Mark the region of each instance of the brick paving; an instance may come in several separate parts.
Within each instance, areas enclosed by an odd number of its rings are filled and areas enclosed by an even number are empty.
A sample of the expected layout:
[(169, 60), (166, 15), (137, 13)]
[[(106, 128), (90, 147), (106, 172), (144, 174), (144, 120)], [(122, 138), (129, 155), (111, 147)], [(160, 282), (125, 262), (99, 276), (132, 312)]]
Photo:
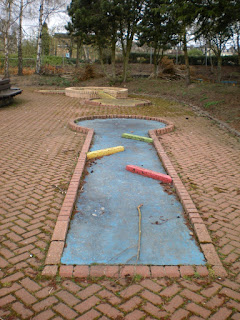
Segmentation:
[[(221, 130), (211, 121), (195, 115), (184, 114), (185, 107), (180, 106), (178, 115), (160, 115), (157, 107), (153, 107), (151, 116), (163, 117), (175, 123), (176, 130), (159, 138), (186, 188), (190, 194), (205, 224), (220, 258), (228, 274), (227, 278), (214, 277), (217, 271), (209, 266), (209, 275), (203, 277), (204, 269), (198, 268), (192, 277), (192, 268), (180, 268), (181, 278), (162, 277), (148, 279), (114, 278), (78, 278), (64, 279), (59, 275), (52, 277), (45, 277), (42, 272), (49, 245), (60, 209), (86, 135), (83, 133), (70, 131), (67, 126), (70, 119), (95, 114), (126, 114), (149, 115), (146, 107), (128, 109), (124, 107), (118, 109), (109, 107), (81, 106), (76, 99), (58, 95), (45, 95), (33, 92), (32, 88), (26, 88), (22, 96), (15, 99), (17, 104), (0, 109), (0, 234), (0, 319), (8, 320), (23, 319), (90, 319), (178, 319), (240, 319), (240, 152), (240, 145), (236, 138)], [(59, 274), (69, 272), (63, 268)], [(81, 274), (76, 269), (76, 275)]]

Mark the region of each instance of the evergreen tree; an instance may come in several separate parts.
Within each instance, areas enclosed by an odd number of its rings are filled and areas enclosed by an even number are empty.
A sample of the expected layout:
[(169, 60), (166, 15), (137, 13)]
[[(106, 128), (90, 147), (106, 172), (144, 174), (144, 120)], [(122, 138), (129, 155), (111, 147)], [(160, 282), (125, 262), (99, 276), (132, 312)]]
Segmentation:
[(230, 1), (222, 0), (212, 0), (202, 1), (196, 0), (195, 3), (197, 7), (198, 16), (197, 14), (198, 25), (196, 33), (196, 37), (204, 36), (207, 40), (210, 46), (217, 58), (217, 82), (220, 82), (221, 78), (222, 56), (221, 56), (226, 44), (231, 37), (233, 33), (233, 24), (240, 18), (236, 13), (239, 9), (239, 5), (236, 1), (228, 0)]
[(44, 55), (49, 55), (50, 51), (50, 35), (49, 35), (47, 23), (46, 22), (43, 24), (42, 33), (42, 51)]
[(178, 25), (170, 14), (170, 0), (149, 0), (146, 4), (143, 17), (139, 27), (138, 35), (139, 45), (141, 46), (145, 44), (154, 49), (153, 51), (154, 76), (157, 77), (157, 70), (159, 62), (164, 51), (165, 50), (171, 47), (171, 45), (176, 44), (177, 39)]

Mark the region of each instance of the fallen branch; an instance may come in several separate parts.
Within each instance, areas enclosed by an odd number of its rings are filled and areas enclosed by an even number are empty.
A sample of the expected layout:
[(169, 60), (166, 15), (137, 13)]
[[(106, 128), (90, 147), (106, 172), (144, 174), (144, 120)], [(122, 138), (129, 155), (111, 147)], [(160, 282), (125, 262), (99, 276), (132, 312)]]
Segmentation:
[(138, 241), (138, 248), (137, 253), (136, 266), (139, 260), (140, 255), (141, 243), (141, 222), (142, 216), (140, 208), (144, 205), (142, 204), (141, 204), (136, 208), (138, 209), (139, 217), (139, 226)]

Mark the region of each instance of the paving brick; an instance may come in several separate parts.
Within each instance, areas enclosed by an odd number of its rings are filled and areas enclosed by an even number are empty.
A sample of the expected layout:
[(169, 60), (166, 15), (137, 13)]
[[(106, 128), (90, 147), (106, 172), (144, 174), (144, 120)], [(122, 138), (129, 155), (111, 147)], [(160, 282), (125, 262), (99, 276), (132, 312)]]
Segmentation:
[(201, 286), (191, 281), (187, 280), (181, 280), (180, 284), (184, 287), (189, 289), (190, 290), (196, 292), (194, 291), (199, 291), (201, 288)]
[(61, 265), (59, 270), (59, 274), (61, 277), (70, 278), (73, 276), (73, 266), (69, 266)]
[(91, 296), (91, 297), (87, 299), (83, 302), (82, 302), (74, 307), (74, 309), (82, 314), (83, 313), (84, 313), (90, 309), (94, 307), (98, 304), (99, 304), (100, 301), (101, 300), (94, 296)]
[(120, 296), (126, 299), (134, 295), (143, 289), (140, 285), (132, 285), (123, 290), (120, 294)]
[(195, 272), (193, 267), (191, 266), (180, 266), (180, 273), (181, 277), (189, 276), (193, 276)]
[(101, 291), (96, 294), (102, 299), (106, 299), (107, 301), (108, 302), (112, 304), (113, 305), (119, 304), (121, 303), (121, 299), (113, 294), (113, 293), (105, 289)]
[(143, 318), (145, 314), (146, 313), (141, 312), (143, 311), (138, 310), (134, 310), (134, 311), (130, 313), (126, 316), (125, 315), (125, 320), (139, 320)]
[(201, 223), (195, 223), (194, 225), (194, 229), (196, 234), (198, 238), (198, 241), (201, 243), (212, 243), (211, 237), (210, 236), (207, 230), (205, 225)]
[(201, 244), (201, 247), (206, 258), (209, 264), (213, 265), (222, 266), (222, 264), (219, 258), (213, 245), (211, 244)]
[(38, 312), (53, 306), (53, 304), (55, 304), (59, 301), (54, 297), (49, 297), (33, 305), (32, 308), (37, 312)]
[(89, 276), (89, 267), (87, 266), (77, 266), (74, 268), (73, 275), (74, 277), (83, 278), (84, 278)]
[(70, 319), (68, 320), (76, 318), (77, 314), (77, 313), (70, 308), (64, 304), (62, 303), (60, 303), (55, 306), (51, 308), (60, 314), (65, 318), (63, 319)]
[(163, 318), (167, 316), (167, 312), (165, 311), (163, 311), (152, 304), (148, 302), (142, 306), (142, 309), (149, 314), (157, 318), (158, 319), (159, 319)]
[(147, 290), (145, 290), (140, 294), (142, 298), (149, 301), (155, 305), (159, 305), (163, 303), (163, 301), (160, 296), (151, 292)]
[(186, 305), (186, 309), (190, 311), (195, 314), (202, 316), (204, 318), (208, 318), (211, 313), (210, 311), (194, 303), (190, 303)]
[(209, 274), (207, 267), (203, 266), (197, 266), (196, 269), (196, 271), (199, 275), (205, 277), (203, 276), (208, 276)]
[(55, 293), (57, 289), (55, 288), (57, 287), (52, 287), (48, 286), (44, 288), (35, 293), (35, 296), (40, 299), (46, 298), (47, 297)]
[(153, 281), (149, 279), (148, 279), (141, 281), (141, 283), (140, 284), (151, 291), (155, 292), (159, 292), (162, 288), (160, 285)]
[(20, 289), (21, 288), (19, 284), (15, 283), (14, 282), (11, 286), (5, 287), (0, 289), (0, 297), (2, 297), (6, 295), (16, 291)]
[(12, 308), (15, 312), (21, 316), (21, 319), (26, 319), (32, 316), (33, 314), (33, 312), (27, 308), (21, 303), (19, 302), (15, 302), (12, 306)]
[(165, 272), (164, 267), (160, 266), (151, 266), (151, 273), (153, 278), (163, 277), (165, 276)]
[(123, 310), (124, 312), (128, 312), (134, 309), (137, 309), (140, 304), (141, 304), (142, 300), (142, 299), (137, 296), (136, 296), (132, 298), (126, 302), (119, 306), (119, 308)]
[(240, 304), (237, 302), (233, 300), (229, 300), (226, 305), (228, 307), (232, 309), (236, 309), (240, 314)]
[(178, 320), (187, 319), (187, 317), (189, 314), (189, 312), (188, 311), (183, 309), (181, 309), (177, 310), (171, 317), (171, 320)]
[(172, 313), (171, 314), (183, 304), (184, 302), (183, 298), (178, 295), (176, 296), (169, 302), (164, 305), (164, 309), (168, 312)]
[(58, 266), (56, 265), (50, 265), (48, 266), (49, 265), (45, 266), (42, 272), (42, 275), (45, 276), (51, 277), (56, 275), (58, 270)]
[(222, 286), (216, 283), (212, 283), (210, 287), (205, 289), (201, 290), (201, 294), (207, 297), (210, 297), (214, 295), (220, 290), (221, 287)]
[(180, 287), (176, 284), (174, 284), (161, 291), (160, 294), (161, 296), (170, 297), (174, 295), (180, 291)]
[(16, 299), (15, 297), (11, 295), (8, 295), (0, 299), (0, 307), (2, 307), (16, 300)]
[(66, 303), (68, 305), (72, 307), (73, 306), (77, 304), (80, 300), (78, 299), (72, 294), (65, 290), (61, 290), (60, 292), (56, 293), (56, 296)]
[(23, 288), (15, 292), (15, 295), (24, 302), (25, 305), (30, 305), (36, 302), (37, 301), (35, 297), (28, 292), (28, 291)]
[[(100, 315), (100, 313), (93, 309), (89, 311), (83, 315), (77, 318), (76, 320), (92, 320), (97, 319)], [(101, 319), (103, 319), (102, 317)], [(107, 319), (106, 317), (105, 319)]]
[(7, 260), (6, 260), (1, 257), (0, 258), (0, 268), (3, 268), (7, 266), (8, 264)]
[(64, 246), (64, 242), (62, 241), (52, 241), (50, 245), (50, 247), (48, 251), (48, 254), (46, 259), (45, 264), (54, 265), (60, 263), (60, 261), (62, 253)]
[(117, 317), (121, 317), (122, 316), (123, 318), (123, 313), (108, 304), (104, 304), (104, 303), (99, 305), (95, 308), (105, 315), (111, 318), (115, 318), (116, 319)]
[(225, 308), (222, 308), (216, 312), (213, 316), (210, 317), (210, 320), (226, 320), (232, 313), (232, 311), (224, 307)]
[(18, 280), (24, 276), (25, 275), (21, 272), (18, 272), (14, 274), (13, 275), (6, 277), (2, 279), (1, 278), (1, 283), (9, 283), (14, 282)]
[(25, 287), (25, 289), (26, 289), (31, 292), (34, 292), (41, 289), (41, 287), (34, 281), (27, 277), (27, 278), (22, 279), (21, 281), (21, 285)]
[(107, 277), (114, 278), (118, 278), (119, 276), (119, 267), (117, 266), (105, 266), (105, 276)]
[(180, 277), (180, 273), (179, 270), (177, 266), (166, 266), (165, 268), (165, 272), (166, 276), (172, 278), (176, 278)]
[(185, 289), (181, 292), (181, 296), (182, 296), (196, 303), (201, 303), (202, 301), (203, 303), (204, 297), (191, 291), (187, 289)]
[(221, 306), (221, 304), (222, 306), (225, 300), (223, 297), (214, 296), (214, 297), (207, 302), (206, 302), (205, 306), (209, 308), (210, 309), (215, 309)]
[(34, 320), (47, 320), (53, 317), (54, 315), (54, 314), (51, 310), (48, 310), (44, 311), (38, 314), (38, 315), (31, 319)]
[(90, 276), (93, 277), (101, 277), (105, 275), (105, 266), (100, 266), (100, 265), (98, 266), (91, 266), (90, 269)]
[(72, 292), (75, 293), (81, 290), (82, 288), (80, 286), (69, 280), (67, 280), (63, 282), (62, 285), (63, 287)]
[(227, 288), (223, 288), (219, 293), (235, 300), (240, 301), (240, 293)]
[(93, 284), (79, 292), (77, 295), (80, 299), (84, 300), (86, 299), (100, 290), (101, 288), (100, 286), (96, 284)]

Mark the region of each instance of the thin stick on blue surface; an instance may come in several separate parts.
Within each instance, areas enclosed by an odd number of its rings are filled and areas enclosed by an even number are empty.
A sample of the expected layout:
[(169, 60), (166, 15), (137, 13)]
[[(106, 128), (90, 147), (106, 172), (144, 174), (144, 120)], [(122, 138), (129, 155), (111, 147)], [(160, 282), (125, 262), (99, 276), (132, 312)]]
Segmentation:
[(137, 255), (136, 264), (138, 263), (140, 255), (141, 243), (141, 220), (142, 216), (140, 208), (144, 205), (142, 204), (141, 204), (136, 208), (138, 209), (139, 217), (139, 228), (138, 243), (138, 248)]

